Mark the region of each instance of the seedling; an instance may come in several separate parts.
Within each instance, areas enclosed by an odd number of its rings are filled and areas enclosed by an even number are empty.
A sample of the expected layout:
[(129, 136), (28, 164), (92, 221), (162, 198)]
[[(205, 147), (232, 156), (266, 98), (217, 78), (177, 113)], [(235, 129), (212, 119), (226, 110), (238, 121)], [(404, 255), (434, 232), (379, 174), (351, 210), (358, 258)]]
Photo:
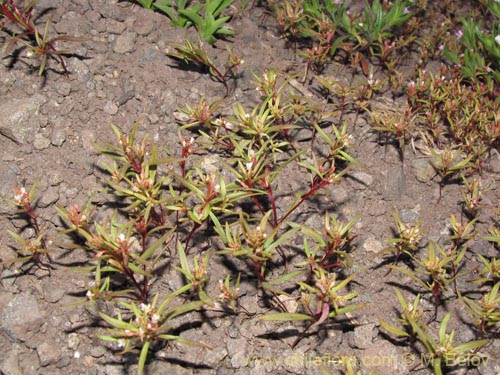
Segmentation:
[(199, 299), (207, 305), (213, 307), (213, 302), (203, 289), (208, 278), (208, 265), (210, 257), (210, 252), (207, 252), (200, 262), (198, 255), (194, 257), (192, 271), (189, 265), (183, 245), (179, 242), (177, 246), (181, 267), (173, 267), (177, 270), (185, 277), (188, 282), (185, 286), (178, 291), (181, 293), (191, 290), (198, 295)]
[(202, 38), (210, 44), (214, 44), (217, 40), (217, 38), (230, 36), (234, 35), (234, 31), (228, 28), (222, 26), (230, 20), (230, 16), (221, 16), (222, 12), (232, 5), (234, 0), (205, 0), (204, 14), (200, 14), (201, 9), (193, 7), (190, 8), (178, 9), (178, 14), (190, 20), (194, 24)]
[(124, 314), (133, 316), (129, 321), (124, 320), (121, 313), (115, 318), (103, 313), (99, 314), (112, 328), (109, 329), (109, 335), (100, 335), (99, 337), (103, 340), (116, 343), (122, 349), (120, 353), (123, 354), (129, 352), (138, 346), (141, 347), (138, 365), (138, 375), (142, 375), (150, 347), (157, 341), (177, 342), (185, 345), (206, 348), (206, 345), (188, 340), (180, 337), (172, 332), (173, 328), (171, 321), (176, 317), (198, 309), (204, 304), (199, 301), (182, 304), (167, 310), (168, 306), (179, 293), (175, 292), (165, 298), (161, 303), (159, 307), (156, 307), (158, 300), (158, 295), (155, 296), (151, 304), (139, 303), (141, 304), (120, 302), (121, 307), (126, 310)]
[(472, 282), (479, 283), (492, 283), (494, 284), (500, 281), (500, 259), (494, 258), (488, 260), (480, 254), (478, 254), (479, 259), (480, 259), (483, 266), (479, 273), (482, 277), (472, 280)]
[(445, 184), (449, 182), (451, 178), (464, 171), (471, 166), (472, 156), (462, 158), (460, 150), (453, 150), (446, 148), (437, 152), (431, 149), (432, 157), (431, 164), (439, 175), (441, 179), (439, 183), (439, 194), (438, 203), (441, 199), (442, 195), (442, 190)]
[(384, 240), (387, 244), (393, 245), (380, 250), (377, 254), (377, 256), (389, 253), (395, 253), (394, 263), (398, 262), (400, 255), (405, 254), (411, 258), (418, 249), (418, 246), (422, 236), (422, 222), (420, 219), (413, 227), (412, 225), (403, 223), (397, 212), (393, 212), (393, 217), (396, 224), (397, 237)]
[(231, 286), (231, 279), (230, 275), (226, 276), (225, 281), (219, 280), (219, 284), (220, 294), (218, 300), (225, 304), (228, 303), (231, 310), (234, 314), (238, 314), (238, 308), (240, 307), (239, 303), (240, 281), (241, 273), (238, 273), (238, 277), (234, 283), (234, 286)]
[(166, 14), (170, 19), (173, 26), (180, 27), (189, 27), (193, 24), (190, 19), (186, 17), (183, 13), (185, 11), (199, 12), (203, 9), (204, 3), (194, 4), (189, 7), (188, 6), (190, 2), (189, 0), (157, 0), (153, 5), (153, 7)]
[(314, 285), (302, 282), (296, 283), (300, 286), (301, 292), (299, 303), (302, 307), (303, 313), (284, 312), (265, 315), (260, 319), (268, 321), (307, 321), (308, 325), (297, 338), (292, 345), (292, 349), (300, 342), (310, 328), (321, 325), (329, 319), (342, 315), (348, 314), (363, 307), (363, 304), (346, 304), (351, 300), (357, 296), (357, 291), (342, 295), (339, 292), (347, 286), (349, 282), (353, 279), (354, 275), (348, 277), (340, 281), (337, 280), (337, 273), (329, 274), (321, 268), (316, 268), (314, 274)]
[(500, 296), (498, 296), (500, 282), (497, 282), (489, 292), (483, 295), (478, 302), (466, 297), (462, 297), (466, 306), (478, 329), (484, 334), (488, 329), (495, 328), (500, 321)]
[(416, 338), (417, 332), (413, 327), (416, 325), (420, 325), (424, 323), (421, 320), (425, 311), (420, 307), (420, 294), (418, 294), (412, 303), (405, 300), (400, 290), (394, 289), (397, 298), (402, 310), (401, 316), (398, 322), (404, 327), (402, 329), (389, 324), (380, 318), (379, 321), (383, 329), (399, 337), (406, 337), (410, 338), (411, 342), (414, 342)]
[(236, 68), (240, 65), (244, 63), (244, 61), (235, 55), (229, 47), (227, 48), (228, 54), (227, 60), (224, 68), (215, 66), (216, 65), (207, 53), (201, 41), (200, 41), (197, 47), (193, 42), (186, 40), (184, 44), (172, 43), (171, 45), (178, 53), (170, 53), (166, 55), (176, 59), (182, 60), (187, 63), (193, 63), (202, 67), (208, 70), (209, 74), (219, 82), (223, 84), (226, 90), (226, 98), (229, 94), (229, 88), (228, 83), (229, 79), (236, 79)]
[[(437, 244), (430, 243), (428, 247), (427, 257), (420, 260), (413, 258), (420, 267), (414, 270), (410, 270), (393, 265), (389, 265), (390, 268), (398, 271), (408, 276), (422, 286), (432, 294), (435, 309), (434, 314), (430, 321), (436, 319), (438, 306), (442, 304), (442, 294), (447, 289), (448, 285), (454, 281), (459, 275), (450, 270), (456, 270), (463, 259), (466, 251), (465, 246), (460, 252), (456, 253), (448, 254)], [(438, 254), (435, 252), (437, 247)]]
[[(4, 47), (6, 53), (11, 54), (18, 44), (28, 49), (27, 57), (35, 57), (40, 59), (39, 76), (45, 72), (48, 59), (53, 59), (59, 62), (63, 69), (65, 74), (68, 74), (65, 62), (63, 56), (71, 54), (68, 50), (58, 50), (56, 47), (57, 42), (80, 42), (88, 40), (85, 38), (66, 36), (58, 36), (53, 38), (49, 38), (49, 30), (51, 22), (50, 16), (45, 24), (44, 31), (40, 32), (33, 19), (32, 12), (36, 1), (32, 0), (23, 8), (19, 8), (14, 4), (13, 0), (5, 0), (0, 3), (0, 15), (5, 18), (0, 24), (0, 29), (6, 36), (9, 41)], [(11, 30), (6, 27), (8, 20), (15, 25), (15, 30)]]
[(7, 231), (22, 248), (17, 250), (20, 256), (10, 261), (6, 261), (5, 263), (16, 262), (26, 263), (32, 261), (39, 265), (45, 265), (43, 259), (45, 255), (50, 262), (49, 252), (47, 245), (46, 235), (43, 230), (39, 221), (38, 215), (35, 211), (36, 207), (35, 200), (36, 183), (31, 188), (28, 193), (24, 187), (19, 188), (15, 186), (14, 191), (15, 193), (13, 199), (6, 199), (9, 203), (18, 208), (17, 214), (23, 216), (28, 220), (28, 224), (35, 230), (35, 239), (24, 239), (16, 233), (12, 231)]

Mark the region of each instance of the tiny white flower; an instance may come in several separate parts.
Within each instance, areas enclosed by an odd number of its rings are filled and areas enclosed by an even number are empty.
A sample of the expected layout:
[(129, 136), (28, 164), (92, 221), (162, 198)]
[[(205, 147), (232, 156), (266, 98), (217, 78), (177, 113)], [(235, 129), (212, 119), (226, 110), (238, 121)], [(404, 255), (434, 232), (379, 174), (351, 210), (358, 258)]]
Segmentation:
[[(500, 35), (497, 35), (495, 38), (496, 43), (500, 44)], [(497, 0), (497, 2), (500, 2), (500, 0)]]
[(122, 242), (126, 240), (125, 235), (122, 233), (120, 233), (117, 238), (118, 243), (119, 242)]
[(119, 348), (124, 348), (126, 344), (126, 343), (125, 339), (119, 339), (117, 342), (118, 349)]
[(245, 163), (246, 168), (249, 172), (250, 171), (253, 165), (253, 162), (247, 162), (248, 163)]
[(91, 290), (88, 290), (86, 294), (87, 299), (92, 300), (94, 295), (93, 294)]
[(154, 323), (158, 323), (160, 319), (160, 316), (157, 314), (153, 314), (151, 317), (151, 321)]
[(142, 303), (140, 305), (140, 309), (145, 313), (147, 314), (150, 310), (151, 312), (151, 308), (150, 304), (146, 304)]
[(19, 191), (19, 194), (17, 194), (14, 196), (14, 200), (17, 202), (20, 202), (25, 194), (26, 194), (26, 191), (24, 187), (21, 187)]

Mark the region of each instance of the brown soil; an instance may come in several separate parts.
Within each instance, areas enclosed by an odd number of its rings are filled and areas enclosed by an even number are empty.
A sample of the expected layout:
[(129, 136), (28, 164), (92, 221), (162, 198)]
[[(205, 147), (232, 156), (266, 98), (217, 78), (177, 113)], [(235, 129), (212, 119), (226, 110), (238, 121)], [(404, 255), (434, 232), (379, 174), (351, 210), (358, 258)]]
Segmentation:
[[(54, 209), (54, 205), (65, 207), (86, 202), (90, 193), (102, 190), (105, 176), (99, 165), (104, 159), (94, 145), (114, 141), (110, 123), (128, 131), (137, 120), (140, 134), (171, 150), (179, 150), (178, 125), (174, 113), (187, 104), (196, 105), (202, 96), (210, 99), (224, 96), (224, 87), (205, 74), (188, 69), (166, 56), (170, 42), (181, 42), (194, 32), (171, 27), (167, 18), (127, 2), (97, 0), (43, 1), (36, 6), (37, 11), (51, 7), (53, 31), (62, 34), (90, 37), (91, 41), (71, 44), (78, 56), (66, 59), (70, 74), (66, 77), (55, 62), (51, 62), (43, 80), (37, 76), (37, 62), (21, 56), (15, 60), (5, 58), (0, 66), (0, 112), (11, 115), (18, 113), (18, 125), (13, 134), (4, 129), (1, 136), (0, 189), (3, 197), (12, 198), (14, 186), (30, 186), (37, 181), (38, 213), (52, 242), (53, 269), (6, 264), (2, 266), (0, 293), (0, 373), (5, 374), (132, 374), (136, 372), (137, 353), (121, 356), (95, 337), (105, 331), (93, 308), (70, 305), (86, 293), (86, 276), (72, 270), (86, 259), (81, 253), (64, 250), (58, 246), (59, 241), (68, 241), (54, 235), (64, 227)], [(342, 221), (363, 214), (354, 229), (354, 258), (356, 277), (352, 288), (360, 293), (356, 301), (367, 303), (364, 308), (350, 317), (311, 331), (294, 350), (289, 347), (303, 327), (299, 324), (263, 322), (256, 318), (267, 310), (249, 277), (243, 276), (241, 304), (254, 316), (243, 313), (233, 316), (212, 312), (189, 315), (178, 320), (183, 337), (207, 343), (211, 350), (172, 345), (157, 350), (150, 356), (147, 369), (150, 374), (226, 373), (321, 374), (320, 363), (331, 373), (342, 373), (339, 356), (356, 356), (361, 373), (427, 374), (431, 372), (408, 347), (386, 335), (379, 324), (379, 319), (395, 322), (400, 310), (392, 287), (401, 288), (407, 298), (422, 290), (409, 279), (394, 271), (387, 275), (384, 258), (374, 256), (394, 230), (393, 212), (398, 212), (408, 222), (422, 220), (427, 231), (424, 243), (432, 240), (446, 245), (450, 214), (461, 216), (461, 185), (455, 183), (445, 185), (438, 203), (439, 181), (436, 177), (424, 183), (416, 179), (417, 163), (423, 155), (407, 146), (403, 164), (395, 147), (380, 145), (367, 116), (347, 113), (346, 118), (354, 138), (353, 155), (365, 168), (354, 169), (340, 184), (324, 189), (300, 211), (301, 220), (312, 226), (320, 226), (324, 212), (336, 213)], [(246, 61), (224, 106), (226, 113), (236, 101), (251, 109), (258, 100), (250, 71), (258, 72), (268, 68), (290, 72), (303, 72), (304, 64), (279, 36), (275, 22), (261, 7), (254, 7), (231, 21), (237, 35), (229, 42), (220, 41), (208, 52), (218, 61), (223, 61), (227, 44)], [(457, 343), (480, 338), (465, 308), (450, 290), (432, 327), (436, 330), (445, 313), (452, 311)], [(25, 238), (34, 235), (22, 219), (13, 215), (15, 210), (4, 201), (0, 206), (3, 234), (0, 238), (0, 258), (4, 261), (15, 257), (14, 244), (6, 230), (21, 232)], [(494, 375), (500, 371), (500, 340), (492, 339), (487, 347), (481, 350), (485, 359), (480, 366), (458, 367), (456, 373)], [(500, 169), (499, 154), (494, 152), (479, 178), (487, 189), (483, 198), (484, 205), (497, 206), (500, 192), (497, 185)], [(475, 270), (480, 264), (476, 255), (499, 256), (493, 245), (477, 237), (469, 246), (464, 270)], [(156, 288), (168, 292), (180, 286), (178, 271), (168, 268), (155, 280)], [(216, 256), (207, 292), (218, 296), (218, 281), (231, 271)], [(277, 193), (290, 201), (303, 183), (298, 175), (277, 186)], [(349, 81), (357, 79), (346, 66), (333, 63), (321, 74)], [(492, 210), (484, 209), (477, 224), (478, 233), (484, 234), (495, 224)], [(459, 280), (459, 288), (477, 299), (479, 287), (469, 284), (472, 274)], [(429, 318), (433, 311), (432, 299), (426, 294), (422, 301)], [(313, 82), (301, 86), (321, 101)], [(378, 104), (397, 108), (398, 100), (386, 98)], [(100, 192), (97, 201), (102, 207), (111, 197)], [(439, 61), (428, 65), (430, 71), (439, 67)], [(200, 241), (200, 249), (208, 241)]]

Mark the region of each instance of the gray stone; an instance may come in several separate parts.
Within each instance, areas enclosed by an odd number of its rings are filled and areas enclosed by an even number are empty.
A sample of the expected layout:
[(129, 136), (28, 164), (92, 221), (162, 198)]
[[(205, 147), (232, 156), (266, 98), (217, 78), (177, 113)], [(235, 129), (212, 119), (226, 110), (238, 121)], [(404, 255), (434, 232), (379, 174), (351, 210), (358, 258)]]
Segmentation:
[(84, 129), (81, 133), (81, 138), (83, 146), (84, 151), (95, 152), (96, 150), (95, 145), (96, 135), (95, 130), (91, 129)]
[(74, 350), (76, 350), (78, 347), (80, 343), (80, 340), (78, 334), (74, 332), (73, 332), (68, 335), (67, 343), (68, 341), (68, 348)]
[(30, 98), (16, 99), (4, 102), (0, 106), (0, 112), (3, 116), (0, 116), (0, 134), (14, 141), (14, 142), (24, 144), (31, 143), (40, 126), (40, 121), (38, 113), (39, 106), (45, 102), (45, 98), (40, 95), (35, 95)]
[(247, 347), (248, 343), (246, 339), (242, 338), (238, 339), (232, 339), (228, 340), (226, 347), (229, 355), (231, 364), (233, 368), (239, 368), (244, 366), (246, 362), (247, 352)]
[(59, 82), (56, 86), (56, 90), (59, 94), (63, 96), (67, 96), (71, 93), (72, 89), (72, 85), (69, 82), (65, 81), (63, 82)]
[(0, 363), (0, 373), (7, 375), (23, 375), (22, 370), (19, 365), (19, 357), (22, 350), (21, 346), (16, 343), (11, 346), (10, 345), (10, 349), (2, 353), (2, 359)]
[(399, 215), (401, 220), (403, 223), (407, 223), (416, 224), (418, 221), (420, 216), (418, 212), (414, 209), (403, 209), (399, 211)]
[(146, 36), (151, 33), (151, 31), (155, 28), (156, 24), (149, 11), (142, 11), (137, 14), (137, 17), (133, 25), (133, 31), (142, 36)]
[(53, 188), (49, 189), (48, 189), (42, 194), (38, 203), (39, 207), (43, 208), (47, 207), (56, 202), (59, 198), (59, 194), (57, 190)]
[(52, 145), (59, 147), (63, 145), (66, 140), (67, 136), (67, 133), (65, 129), (61, 128), (58, 128), (53, 130), (50, 141), (51, 141)]
[(404, 174), (402, 167), (398, 166), (393, 168), (386, 172), (382, 174), (382, 181), (381, 185), (383, 198), (387, 201), (395, 201), (400, 200), (406, 188), (406, 184)]
[(54, 23), (54, 27), (56, 31), (60, 34), (64, 34), (79, 37), (87, 37), (90, 30), (90, 25), (86, 20), (84, 16), (73, 11), (63, 13), (62, 19), (58, 23)]
[(17, 168), (13, 165), (4, 163), (0, 163), (0, 199), (0, 208), (0, 214), (7, 214), (12, 213), (16, 210), (9, 202), (5, 201), (5, 198), (12, 199), (14, 195), (14, 191), (13, 188), (18, 184), (17, 179)]
[(133, 51), (134, 51), (136, 42), (137, 34), (133, 32), (125, 32), (117, 37), (113, 45), (113, 50), (115, 53), (122, 54), (129, 53)]
[(45, 341), (36, 348), (36, 349), (40, 362), (41, 366), (45, 367), (46, 366), (57, 363), (62, 357), (61, 351), (56, 343), (51, 341)]
[(44, 320), (43, 312), (39, 308), (38, 304), (34, 296), (26, 292), (14, 296), (7, 294), (1, 294), (0, 299), (2, 301), (10, 301), (4, 305), (0, 313), (0, 329), (12, 339), (15, 340), (25, 341), (31, 338), (33, 332), (40, 327)]
[(62, 288), (55, 287), (49, 284), (48, 284), (44, 286), (44, 294), (45, 300), (51, 303), (55, 303), (59, 301), (63, 298), (66, 293), (66, 290)]
[(364, 349), (368, 348), (371, 344), (374, 336), (375, 329), (375, 324), (371, 323), (372, 324), (367, 324), (359, 326), (354, 329), (354, 346), (360, 349)]
[(357, 171), (350, 174), (351, 180), (353, 182), (354, 188), (359, 190), (363, 190), (372, 185), (373, 183), (373, 176), (367, 173), (361, 171)]
[(112, 101), (108, 101), (104, 107), (104, 112), (110, 115), (115, 115), (118, 111), (118, 106), (114, 103)]
[(45, 137), (43, 134), (37, 133), (35, 136), (33, 144), (33, 146), (35, 149), (40, 151), (46, 149), (50, 146), (51, 142), (51, 140)]
[(412, 164), (414, 171), (415, 176), (418, 181), (424, 183), (428, 182), (433, 179), (436, 174), (436, 172), (434, 168), (428, 159), (415, 159)]
[(343, 187), (336, 185), (332, 186), (330, 195), (332, 202), (336, 204), (340, 204), (343, 203), (348, 200), (349, 196), (348, 191)]
[(112, 34), (121, 34), (125, 31), (126, 27), (125, 23), (113, 20), (107, 20), (106, 25), (106, 31)]
[(203, 352), (203, 359), (202, 363), (203, 363), (209, 366), (216, 367), (220, 367), (221, 363), (228, 354), (226, 348), (222, 347), (216, 347), (209, 350), (207, 350)]
[(376, 253), (382, 250), (384, 246), (383, 245), (381, 242), (373, 238), (369, 238), (365, 240), (363, 244), (363, 247), (366, 252), (375, 253)]

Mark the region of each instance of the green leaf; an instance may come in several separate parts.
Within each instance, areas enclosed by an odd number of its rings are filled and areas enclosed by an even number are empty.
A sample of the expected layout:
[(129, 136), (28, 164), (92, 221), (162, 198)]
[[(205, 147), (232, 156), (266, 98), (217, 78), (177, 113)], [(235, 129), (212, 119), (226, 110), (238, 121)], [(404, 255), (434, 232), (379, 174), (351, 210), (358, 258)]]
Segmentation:
[(260, 320), (271, 321), (303, 321), (307, 320), (311, 321), (312, 317), (306, 314), (298, 313), (273, 313), (275, 314), (270, 314), (260, 317)]
[(142, 348), (140, 354), (138, 365), (138, 375), (142, 375), (144, 370), (145, 362), (146, 364), (147, 355), (149, 350), (150, 342), (149, 340), (146, 340), (144, 343)]
[(409, 335), (406, 331), (402, 330), (391, 325), (387, 323), (381, 319), (379, 319), (380, 325), (387, 331), (397, 336), (399, 336), (408, 337)]

